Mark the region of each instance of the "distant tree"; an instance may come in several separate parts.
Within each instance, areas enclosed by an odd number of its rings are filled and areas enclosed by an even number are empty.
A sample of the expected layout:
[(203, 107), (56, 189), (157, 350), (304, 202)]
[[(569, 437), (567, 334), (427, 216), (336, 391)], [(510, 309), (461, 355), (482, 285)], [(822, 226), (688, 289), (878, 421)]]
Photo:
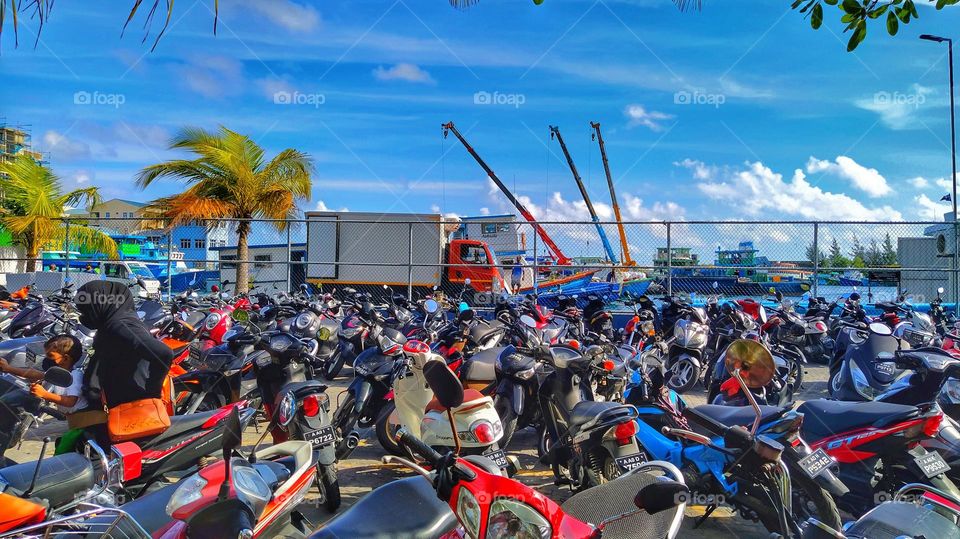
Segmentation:
[(828, 267), (837, 268), (845, 268), (851, 266), (851, 260), (843, 255), (838, 240), (834, 237), (829, 249), (829, 253), (827, 261)]
[(898, 265), (897, 253), (894, 247), (889, 231), (885, 236), (882, 246), (882, 252), (881, 256), (883, 265), (892, 266)]
[(867, 248), (864, 260), (868, 267), (875, 267), (883, 265), (883, 261), (882, 252), (876, 239), (874, 237), (870, 242), (870, 246)]
[(863, 262), (867, 259), (866, 250), (860, 242), (859, 238), (854, 234), (852, 242), (852, 246), (850, 256), (853, 260), (859, 258)]
[[(814, 246), (812, 243), (807, 246), (806, 253), (806, 258), (812, 263), (817, 263), (816, 255), (816, 251)], [(819, 253), (819, 266), (824, 267), (826, 266), (827, 258), (826, 254), (822, 250)]]
[(852, 261), (851, 262), (850, 267), (857, 268), (865, 268), (866, 266), (864, 259), (860, 256), (854, 256)]

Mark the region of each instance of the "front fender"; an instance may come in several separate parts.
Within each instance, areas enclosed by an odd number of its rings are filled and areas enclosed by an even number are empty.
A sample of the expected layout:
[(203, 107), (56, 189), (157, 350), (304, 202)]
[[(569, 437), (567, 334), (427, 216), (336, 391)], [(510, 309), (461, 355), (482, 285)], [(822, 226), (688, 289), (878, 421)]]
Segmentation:
[(351, 386), (351, 390), (353, 391), (355, 400), (354, 403), (354, 411), (358, 416), (362, 413), (368, 403), (373, 390), (372, 386), (369, 382), (359, 379), (359, 382)]

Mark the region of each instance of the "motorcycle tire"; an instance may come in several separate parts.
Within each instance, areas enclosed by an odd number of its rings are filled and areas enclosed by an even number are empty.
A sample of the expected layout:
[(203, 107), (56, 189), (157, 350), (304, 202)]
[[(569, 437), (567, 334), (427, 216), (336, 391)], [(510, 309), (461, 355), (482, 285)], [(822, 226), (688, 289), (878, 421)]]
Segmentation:
[[(396, 456), (404, 457), (408, 457), (407, 452), (403, 450), (395, 440), (396, 430), (392, 428), (393, 424), (390, 420), (390, 416), (396, 412), (396, 404), (392, 401), (384, 405), (375, 423), (375, 432), (378, 440), (385, 451)], [(395, 425), (399, 426), (399, 422)]]
[[(667, 381), (667, 385), (676, 392), (682, 394), (693, 388), (700, 379), (700, 368), (695, 365), (690, 359), (685, 358), (677, 361), (671, 365), (670, 370), (672, 374)], [(678, 377), (677, 372), (687, 372), (687, 377), (682, 380)]]
[(583, 464), (584, 478), (581, 488), (585, 489), (604, 484), (617, 478), (622, 474), (613, 456), (607, 451), (601, 447), (592, 449), (590, 457), (591, 462)]
[(514, 411), (510, 400), (500, 395), (496, 395), (493, 400), (494, 406), (497, 413), (501, 420), (503, 428), (503, 436), (498, 443), (501, 449), (506, 449), (517, 429), (518, 419)]
[(341, 506), (341, 493), (337, 475), (336, 464), (325, 465), (317, 463), (317, 477), (316, 482), (324, 507), (327, 511), (333, 513)]
[(333, 381), (340, 374), (346, 360), (338, 348), (334, 355), (324, 363), (321, 374), (326, 381)]
[(200, 401), (192, 412), (190, 410), (196, 402), (198, 395), (192, 395), (181, 409), (177, 410), (177, 414), (197, 413), (208, 412), (216, 410), (227, 404), (226, 403), (224, 397), (218, 394), (208, 393)]
[(835, 501), (831, 494), (817, 484), (815, 480), (810, 479), (796, 466), (790, 465), (793, 500), (794, 519), (799, 525), (803, 526), (809, 518), (814, 518), (832, 528), (836, 530), (842, 529), (843, 524)]

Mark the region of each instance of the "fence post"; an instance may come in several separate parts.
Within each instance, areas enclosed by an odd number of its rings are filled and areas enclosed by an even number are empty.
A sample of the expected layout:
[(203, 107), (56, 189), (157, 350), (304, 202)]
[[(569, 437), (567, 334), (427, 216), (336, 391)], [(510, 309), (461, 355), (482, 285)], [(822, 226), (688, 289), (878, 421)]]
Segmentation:
[(172, 233), (172, 228), (168, 224), (167, 236), (168, 234), (167, 243), (167, 283), (168, 301), (172, 296), (172, 254), (173, 250)]
[[(413, 268), (413, 222), (408, 222), (408, 285), (407, 289), (408, 295), (408, 301), (412, 301), (412, 290)], [(441, 230), (441, 234), (442, 236), (443, 225), (442, 220), (440, 224)]]
[(813, 223), (814, 237), (813, 241), (814, 259), (813, 283), (812, 288), (814, 297), (818, 297), (818, 289), (820, 253), (818, 240), (819, 236), (819, 223), (815, 222)]
[[(953, 221), (954, 249), (952, 262), (953, 264), (953, 283), (952, 290), (956, 313), (960, 316), (960, 282), (958, 270), (960, 270), (960, 265), (958, 265), (958, 250), (960, 250), (960, 237), (957, 236), (959, 231), (956, 211), (956, 195), (954, 195), (954, 210)], [(956, 182), (956, 173), (954, 174), (954, 181)], [(956, 191), (956, 184), (954, 182), (954, 191)]]
[(538, 266), (538, 235), (536, 228), (537, 225), (533, 225), (533, 263), (533, 291), (535, 294), (538, 293), (538, 273), (539, 275)]
[(287, 284), (286, 288), (288, 292), (292, 292), (292, 254), (291, 233), (290, 228), (291, 224), (289, 220), (286, 220), (287, 251), (286, 262), (286, 278)]
[(671, 222), (666, 222), (667, 244), (667, 295), (672, 297), (672, 247), (671, 226)]
[(70, 239), (70, 220), (68, 216), (65, 220), (65, 258), (66, 259), (65, 270), (64, 287), (69, 282), (70, 274), (70, 248), (71, 244)]

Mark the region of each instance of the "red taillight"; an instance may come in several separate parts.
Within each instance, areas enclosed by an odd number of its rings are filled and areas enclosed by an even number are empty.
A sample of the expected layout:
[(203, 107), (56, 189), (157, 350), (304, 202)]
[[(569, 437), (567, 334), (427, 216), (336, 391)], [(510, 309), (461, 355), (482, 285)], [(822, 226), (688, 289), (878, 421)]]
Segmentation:
[(826, 331), (827, 329), (826, 325), (823, 322), (820, 321), (816, 322), (815, 327), (818, 331)]
[(580, 343), (578, 340), (574, 339), (569, 339), (566, 344), (570, 347), (576, 350), (580, 350)]
[(312, 395), (308, 395), (303, 399), (302, 404), (302, 409), (305, 415), (309, 417), (314, 417), (318, 415), (320, 411), (320, 405), (316, 396)]
[(609, 371), (613, 371), (615, 366), (613, 361), (611, 360), (605, 360), (602, 365), (604, 370)]
[(481, 420), (474, 424), (471, 429), (478, 443), (485, 444), (489, 444), (495, 442), (495, 435), (493, 425), (487, 421)]
[(924, 424), (923, 428), (923, 432), (926, 436), (931, 437), (935, 437), (940, 427), (943, 418), (942, 414), (938, 414), (934, 416), (927, 419)]
[(632, 441), (637, 432), (637, 425), (633, 420), (628, 422), (619, 424), (615, 428), (614, 434), (619, 445), (626, 445)]

